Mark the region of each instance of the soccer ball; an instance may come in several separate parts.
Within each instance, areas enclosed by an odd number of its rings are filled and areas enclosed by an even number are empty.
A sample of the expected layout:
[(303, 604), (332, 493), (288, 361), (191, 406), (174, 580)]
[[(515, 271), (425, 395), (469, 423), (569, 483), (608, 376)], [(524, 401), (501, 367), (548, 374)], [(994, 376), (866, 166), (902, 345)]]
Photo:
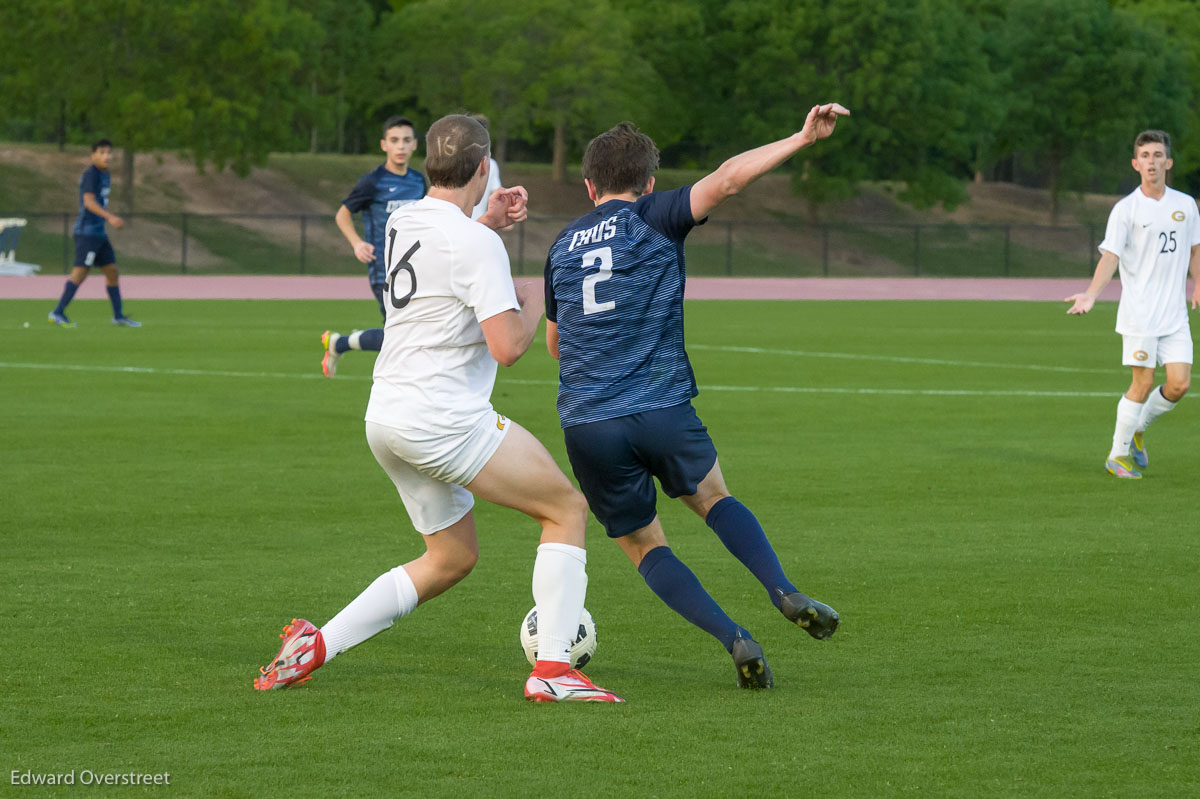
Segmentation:
[[(572, 660), (571, 668), (580, 669), (589, 662), (595, 653), (597, 645), (596, 629), (592, 616), (585, 608), (582, 612), (577, 635), (569, 652)], [(522, 623), (520, 633), (520, 641), (526, 657), (531, 666), (536, 665), (538, 646), (538, 610), (536, 606), (527, 613)]]

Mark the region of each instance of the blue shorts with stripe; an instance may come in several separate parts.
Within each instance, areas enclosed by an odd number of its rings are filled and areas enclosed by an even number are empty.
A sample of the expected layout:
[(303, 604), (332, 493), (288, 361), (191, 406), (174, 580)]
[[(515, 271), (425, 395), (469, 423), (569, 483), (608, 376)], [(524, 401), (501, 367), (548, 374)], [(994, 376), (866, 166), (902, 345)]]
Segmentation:
[(76, 235), (74, 239), (75, 253), (74, 267), (100, 267), (115, 264), (116, 260), (115, 253), (107, 236)]
[(654, 478), (658, 479), (665, 493), (672, 498), (696, 493), (697, 487), (718, 460), (715, 446), (690, 401), (674, 406), (564, 428), (567, 452), (575, 475), (593, 513), (605, 528), (609, 537), (618, 538), (647, 526), (656, 516), (656, 493)]

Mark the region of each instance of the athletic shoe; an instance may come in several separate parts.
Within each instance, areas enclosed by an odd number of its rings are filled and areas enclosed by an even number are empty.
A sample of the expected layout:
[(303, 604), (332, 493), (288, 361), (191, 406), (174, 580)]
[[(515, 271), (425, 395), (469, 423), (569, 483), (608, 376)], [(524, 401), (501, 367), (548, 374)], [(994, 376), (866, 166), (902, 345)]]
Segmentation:
[(280, 637), (284, 642), (279, 652), (270, 664), (260, 668), (260, 676), (254, 680), (254, 689), (259, 690), (268, 690), (281, 688), (305, 682), (311, 678), (311, 673), (325, 662), (325, 644), (321, 632), (308, 621), (294, 618), (290, 624), (285, 626)]
[(120, 326), (134, 328), (140, 328), (143, 324), (124, 316), (112, 318), (112, 324), (115, 326)]
[(766, 662), (764, 654), (760, 644), (752, 639), (743, 637), (739, 634), (735, 640), (731, 651), (737, 674), (737, 683), (739, 688), (754, 689), (769, 689), (773, 687), (773, 674)]
[(1137, 468), (1144, 469), (1148, 466), (1148, 455), (1144, 443), (1144, 439), (1143, 432), (1135, 432), (1131, 442), (1130, 455)]
[(525, 700), (536, 702), (596, 702), (621, 703), (626, 701), (616, 695), (593, 684), (587, 676), (577, 669), (573, 669), (560, 677), (544, 678), (531, 675), (527, 680), (525, 688)]
[(1128, 456), (1123, 456), (1119, 457), (1106, 459), (1105, 468), (1107, 472), (1119, 478), (1130, 479), (1141, 479), (1143, 475), (1134, 468), (1134, 464)]
[(837, 630), (840, 624), (840, 617), (834, 609), (799, 592), (781, 595), (781, 611), (786, 618), (803, 628), (814, 638), (820, 640), (828, 640)]
[(74, 323), (66, 317), (64, 313), (52, 312), (48, 316), (48, 321), (57, 326), (72, 328), (76, 327), (75, 323)]
[(337, 363), (341, 356), (336, 350), (336, 346), (338, 341), (342, 336), (338, 333), (327, 330), (322, 334), (321, 343), (325, 350), (325, 354), (322, 361), (322, 369), (323, 373), (326, 378), (332, 378), (336, 375)]

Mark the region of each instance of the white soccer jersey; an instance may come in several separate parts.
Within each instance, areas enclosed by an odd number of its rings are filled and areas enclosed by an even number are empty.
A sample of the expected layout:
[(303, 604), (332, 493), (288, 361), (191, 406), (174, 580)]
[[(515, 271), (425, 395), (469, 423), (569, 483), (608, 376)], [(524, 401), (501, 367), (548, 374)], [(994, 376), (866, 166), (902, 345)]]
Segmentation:
[(1143, 195), (1140, 186), (1115, 205), (1110, 214), (1104, 239), (1098, 247), (1118, 256), (1122, 291), (1118, 310), (1116, 331), (1122, 335), (1139, 336), (1162, 336), (1171, 334), (1188, 325), (1186, 286), (1191, 247), (1200, 244), (1200, 220), (1195, 199), (1186, 194), (1166, 187), (1164, 197), (1157, 201)]
[(507, 310), (519, 310), (506, 250), (498, 234), (469, 218), (459, 208), (446, 201), (427, 197), (394, 210), (386, 225), (386, 315), (384, 343), (374, 366), (374, 381), (365, 419), (391, 428), (449, 433), (471, 427), (482, 414), (493, 412), (489, 401), (498, 367), (488, 350), (480, 322)]

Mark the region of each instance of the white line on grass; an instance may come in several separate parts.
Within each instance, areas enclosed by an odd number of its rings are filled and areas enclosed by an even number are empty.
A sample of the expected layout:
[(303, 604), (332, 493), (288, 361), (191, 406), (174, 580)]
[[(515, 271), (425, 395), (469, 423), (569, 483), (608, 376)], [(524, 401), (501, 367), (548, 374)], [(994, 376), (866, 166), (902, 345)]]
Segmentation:
[[(900, 396), (995, 397), (1102, 398), (1111, 399), (1119, 394), (1113, 391), (1101, 392), (1009, 390), (903, 389), (828, 387), (702, 385), (701, 391), (732, 392), (768, 392), (772, 393)], [(102, 372), (135, 374), (262, 379), (305, 379), (324, 380), (322, 375), (304, 373), (251, 372), (143, 367), (0, 362), (0, 368), (58, 371)], [(499, 385), (509, 384), (539, 386), (557, 386), (559, 381), (508, 378), (498, 380)], [(354, 380), (364, 382), (372, 378), (365, 376), (337, 378), (340, 380)]]
[(884, 362), (952, 366), (1016, 369), (1051, 372), (1101, 374), (1112, 375), (1120, 370), (1014, 363), (969, 361), (912, 357), (811, 351), (719, 345), (702, 345), (690, 344), (686, 349), (756, 354), (780, 355), (832, 359), (878, 361)]

